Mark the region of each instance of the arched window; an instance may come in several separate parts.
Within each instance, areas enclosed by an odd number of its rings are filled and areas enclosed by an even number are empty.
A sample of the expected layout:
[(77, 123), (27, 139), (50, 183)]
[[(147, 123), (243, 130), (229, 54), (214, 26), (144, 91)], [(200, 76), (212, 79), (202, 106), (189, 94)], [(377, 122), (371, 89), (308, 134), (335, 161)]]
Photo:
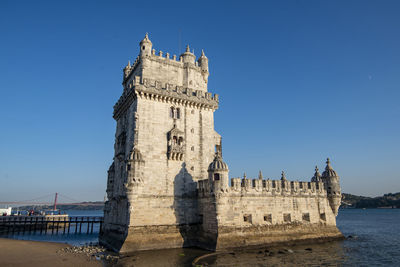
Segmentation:
[(176, 136), (173, 136), (173, 144), (176, 145), (178, 141), (178, 140)]
[(180, 145), (183, 145), (183, 137), (179, 137), (178, 144), (178, 145), (182, 146)]
[(175, 109), (176, 108), (172, 107), (170, 109), (170, 116), (171, 118), (175, 118)]
[(180, 108), (177, 108), (176, 111), (176, 119), (180, 119)]

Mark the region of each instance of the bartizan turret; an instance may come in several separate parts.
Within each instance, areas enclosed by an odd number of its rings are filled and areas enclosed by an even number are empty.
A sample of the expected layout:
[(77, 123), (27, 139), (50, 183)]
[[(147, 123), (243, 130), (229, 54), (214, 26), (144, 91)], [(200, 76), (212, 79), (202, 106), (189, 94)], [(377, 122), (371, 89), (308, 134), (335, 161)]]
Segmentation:
[(320, 182), (321, 180), (321, 173), (320, 175), (319, 170), (317, 166), (315, 166), (315, 171), (314, 175), (311, 179), (311, 182)]
[(152, 47), (152, 42), (149, 40), (148, 35), (146, 32), (145, 38), (140, 42), (140, 57), (149, 57), (151, 55)]
[(228, 165), (223, 161), (222, 154), (222, 150), (220, 145), (217, 145), (217, 151), (215, 155), (214, 159), (210, 164), (208, 168), (209, 183), (213, 189), (214, 193), (222, 192), (226, 192), (228, 190), (229, 186), (229, 172)]
[(180, 56), (183, 62), (183, 63), (187, 63), (194, 64), (195, 62), (196, 57), (192, 52), (191, 54), (189, 45), (187, 45), (186, 50), (183, 54), (180, 55), (182, 56)]
[(332, 167), (331, 167), (329, 158), (327, 158), (325, 170), (322, 174), (321, 180), (322, 180), (326, 189), (329, 202), (330, 205), (334, 214), (337, 216), (339, 207), (341, 203), (341, 190), (339, 181), (339, 177), (336, 172)]
[(207, 83), (209, 74), (208, 65), (208, 59), (205, 55), (203, 49), (201, 55), (198, 60), (198, 65), (200, 66), (202, 75), (205, 82)]

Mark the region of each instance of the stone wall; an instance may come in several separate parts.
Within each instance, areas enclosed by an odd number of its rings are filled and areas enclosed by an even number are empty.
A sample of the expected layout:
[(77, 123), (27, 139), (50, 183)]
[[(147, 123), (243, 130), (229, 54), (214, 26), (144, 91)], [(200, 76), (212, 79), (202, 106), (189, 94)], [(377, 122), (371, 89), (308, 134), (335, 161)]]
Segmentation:
[[(220, 181), (203, 180), (198, 182), (200, 215), (202, 219), (204, 235), (208, 237), (202, 246), (208, 249), (221, 249), (236, 246), (238, 242), (249, 245), (256, 245), (301, 239), (318, 238), (325, 230), (328, 237), (342, 237), (336, 226), (336, 219), (328, 200), (326, 191), (322, 182), (295, 182), (276, 180), (248, 179), (231, 178), (231, 188), (218, 190)], [(309, 229), (320, 229), (317, 232)]]

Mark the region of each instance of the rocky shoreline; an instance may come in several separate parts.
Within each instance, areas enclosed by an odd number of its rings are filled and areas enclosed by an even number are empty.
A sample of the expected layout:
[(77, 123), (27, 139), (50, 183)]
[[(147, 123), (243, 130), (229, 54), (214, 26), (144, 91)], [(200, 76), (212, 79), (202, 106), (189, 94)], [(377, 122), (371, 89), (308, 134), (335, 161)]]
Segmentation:
[(117, 253), (111, 252), (109, 251), (104, 247), (100, 245), (96, 244), (88, 244), (90, 245), (66, 247), (59, 249), (56, 253), (60, 255), (82, 255), (86, 256), (89, 260), (96, 261), (102, 261), (107, 265), (111, 265), (117, 262), (118, 262), (119, 256)]

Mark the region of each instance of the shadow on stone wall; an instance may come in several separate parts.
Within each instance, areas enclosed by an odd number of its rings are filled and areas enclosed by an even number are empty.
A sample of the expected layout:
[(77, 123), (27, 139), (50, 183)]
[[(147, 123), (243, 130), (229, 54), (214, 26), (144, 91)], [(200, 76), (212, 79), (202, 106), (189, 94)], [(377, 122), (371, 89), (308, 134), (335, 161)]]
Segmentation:
[[(129, 209), (128, 202), (126, 198), (113, 198), (105, 203), (105, 207), (104, 222), (102, 226), (102, 230), (99, 235), (99, 243), (115, 251), (119, 251), (125, 242), (128, 232), (127, 224), (128, 226)], [(119, 224), (114, 220), (122, 215), (117, 213), (121, 210), (117, 209), (122, 205), (128, 207), (128, 209), (123, 212), (127, 213), (123, 216), (124, 222)]]
[(174, 202), (173, 206), (176, 219), (176, 223), (178, 224), (179, 230), (183, 240), (183, 247), (188, 247), (196, 245), (196, 233), (198, 233), (200, 229), (198, 211), (198, 202), (196, 190), (197, 188), (197, 184), (186, 168), (186, 164), (182, 162), (182, 167), (179, 173), (175, 176), (174, 181)]

